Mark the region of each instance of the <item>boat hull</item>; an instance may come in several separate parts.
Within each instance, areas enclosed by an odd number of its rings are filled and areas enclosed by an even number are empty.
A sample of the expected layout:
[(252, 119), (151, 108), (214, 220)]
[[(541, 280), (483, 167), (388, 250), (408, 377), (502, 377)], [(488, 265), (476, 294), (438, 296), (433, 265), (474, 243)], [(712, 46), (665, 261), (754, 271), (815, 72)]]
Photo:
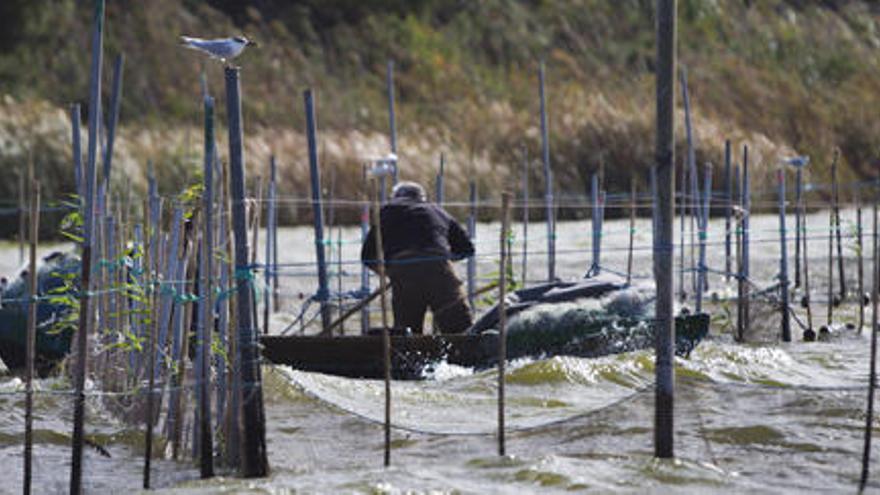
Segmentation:
[[(384, 376), (382, 339), (380, 335), (360, 336), (261, 336), (263, 358), (275, 364), (287, 365), (296, 369), (354, 378), (380, 379)], [(498, 333), (487, 333), (477, 335), (391, 335), (391, 374), (394, 379), (421, 379), (432, 365), (442, 362), (475, 369), (486, 369), (498, 363)], [(653, 332), (649, 325), (620, 326), (584, 329), (580, 332), (572, 331), (547, 336), (524, 332), (508, 335), (508, 359), (526, 357), (548, 357), (556, 355), (570, 355), (584, 357), (594, 357), (631, 351), (653, 346)], [(676, 317), (676, 354), (687, 355), (708, 332), (709, 316), (705, 314)]]

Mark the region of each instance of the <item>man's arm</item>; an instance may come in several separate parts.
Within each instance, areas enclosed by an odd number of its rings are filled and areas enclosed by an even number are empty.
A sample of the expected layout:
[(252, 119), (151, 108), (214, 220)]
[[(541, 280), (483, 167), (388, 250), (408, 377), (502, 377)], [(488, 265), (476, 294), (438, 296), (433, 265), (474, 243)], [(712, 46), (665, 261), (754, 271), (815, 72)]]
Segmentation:
[(375, 236), (374, 228), (371, 226), (368, 231), (366, 238), (362, 246), (361, 255), (361, 262), (373, 271), (377, 271), (376, 255)]
[(453, 260), (459, 260), (473, 256), (475, 251), (474, 247), (467, 233), (457, 221), (450, 219), (448, 234), (448, 238)]

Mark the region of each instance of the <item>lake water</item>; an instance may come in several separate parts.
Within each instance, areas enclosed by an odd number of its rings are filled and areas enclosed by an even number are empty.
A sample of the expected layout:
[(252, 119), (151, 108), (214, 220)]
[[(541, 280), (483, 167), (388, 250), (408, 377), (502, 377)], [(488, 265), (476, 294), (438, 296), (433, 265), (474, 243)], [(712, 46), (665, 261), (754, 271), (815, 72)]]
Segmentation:
[[(508, 367), (507, 456), (496, 456), (496, 373), (440, 365), (426, 381), (393, 383), (393, 447), (391, 468), (382, 467), (383, 385), (377, 381), (336, 378), (267, 364), (263, 369), (271, 477), (255, 480), (236, 479), (232, 474), (201, 482), (193, 462), (162, 460), (154, 462), (154, 484), (163, 493), (682, 493), (854, 493), (858, 485), (864, 428), (869, 347), (868, 334), (842, 329), (843, 323), (857, 323), (858, 307), (854, 296), (835, 311), (836, 334), (829, 342), (800, 342), (801, 329), (793, 322), (794, 343), (778, 343), (779, 319), (769, 302), (754, 301), (753, 344), (733, 343), (726, 311), (736, 312), (733, 304), (717, 302), (708, 307), (716, 315), (711, 334), (688, 359), (676, 359), (675, 461), (653, 459), (653, 353), (647, 350), (593, 359), (565, 357), (514, 362)], [(95, 400), (89, 401), (87, 435), (109, 451), (110, 459), (89, 448), (85, 458), (85, 483), (88, 493), (116, 493), (140, 489), (142, 466), (142, 429), (126, 425)], [(34, 484), (37, 493), (64, 493), (68, 485), (72, 402), (65, 394), (41, 393), (36, 398)], [(305, 299), (315, 291), (312, 236), (309, 228), (282, 229), (280, 259), (288, 265), (282, 278), (282, 310), (271, 319), (273, 333), (288, 327)], [(21, 493), (23, 398), (18, 377), (0, 378), (0, 460), (4, 471), (1, 493)], [(810, 282), (813, 288), (815, 327), (825, 323), (827, 276), (827, 211), (809, 215)], [(565, 221), (559, 225), (557, 273), (566, 280), (582, 277), (590, 264), (590, 223)], [(761, 288), (771, 285), (778, 268), (778, 219), (770, 214), (752, 219), (752, 277)], [(605, 228), (602, 266), (625, 271), (629, 225), (624, 221), (608, 221)], [(477, 240), (481, 279), (495, 271), (498, 224), (480, 224)], [(530, 224), (529, 280), (546, 278), (544, 225)], [(651, 277), (650, 221), (639, 220), (636, 233), (635, 274)], [(723, 218), (711, 223), (708, 256), (712, 269), (724, 269)], [(345, 227), (341, 233), (344, 260), (357, 259), (359, 230)], [(343, 290), (357, 288), (360, 267), (355, 263), (343, 265)], [(851, 240), (845, 240), (847, 279), (855, 291), (855, 251)], [(3, 274), (17, 267), (17, 248), (6, 247), (0, 259)], [(715, 274), (709, 279), (710, 291), (725, 296), (734, 290)], [(45, 393), (70, 387), (62, 379), (44, 379), (38, 385)], [(875, 452), (870, 469), (880, 477), (880, 453)], [(844, 211), (846, 233), (856, 214)], [(522, 235), (518, 224), (515, 253), (521, 249)], [(871, 287), (870, 263), (866, 262), (866, 287)], [(360, 328), (356, 319), (347, 326), (351, 333)], [(804, 320), (804, 309), (795, 303), (796, 314)], [(880, 490), (880, 481), (871, 481), (870, 490)], [(515, 273), (520, 274), (519, 256), (514, 261)]]

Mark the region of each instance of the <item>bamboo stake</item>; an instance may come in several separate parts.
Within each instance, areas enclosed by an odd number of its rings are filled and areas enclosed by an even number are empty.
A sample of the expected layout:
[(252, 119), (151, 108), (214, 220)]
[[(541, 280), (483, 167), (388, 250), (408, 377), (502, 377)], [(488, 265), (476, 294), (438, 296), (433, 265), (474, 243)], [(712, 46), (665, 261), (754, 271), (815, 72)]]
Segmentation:
[(35, 352), (38, 297), (39, 293), (37, 271), (37, 247), (39, 240), (40, 206), (40, 183), (32, 180), (31, 184), (30, 207), (30, 241), (28, 279), (29, 300), (28, 305), (28, 317), (26, 349), (25, 388), (26, 392), (25, 401), (25, 435), (24, 458), (24, 480), (23, 493), (31, 494), (32, 474), (33, 416), (33, 387)]
[(656, 31), (657, 46), (656, 113), (656, 128), (655, 155), (657, 163), (658, 212), (654, 251), (654, 269), (657, 291), (656, 310), (655, 393), (654, 450), (657, 458), (670, 458), (674, 456), (673, 440), (674, 396), (674, 370), (673, 365), (674, 347), (673, 290), (672, 278), (674, 249), (673, 242), (674, 201), (674, 131), (676, 43), (676, 0), (658, 0)]
[(857, 276), (859, 308), (859, 317), (858, 332), (861, 333), (865, 322), (865, 309), (866, 303), (865, 299), (864, 286), (863, 238), (862, 209), (861, 194), (856, 194), (857, 223), (856, 227), (857, 263)]
[(809, 276), (808, 245), (806, 237), (806, 198), (801, 201), (799, 208), (801, 212), (801, 220), (804, 230), (802, 237), (803, 244), (802, 249), (803, 261), (804, 301), (807, 313), (807, 328), (804, 332), (804, 340), (810, 341), (815, 339), (816, 335), (813, 329), (813, 316), (812, 311)]
[(26, 178), (24, 173), (20, 170), (18, 170), (18, 214), (19, 226), (18, 233), (19, 255), (19, 264), (24, 263), (25, 257), (25, 240), (27, 225), (26, 214), (27, 210), (26, 185)]
[(555, 238), (556, 234), (553, 187), (553, 176), (550, 163), (549, 134), (549, 127), (546, 107), (545, 76), (545, 65), (542, 60), (539, 67), (540, 118), (542, 137), (542, 152), (545, 186), (545, 203), (547, 234), (547, 246), (548, 282), (552, 282), (556, 279), (555, 266)]
[(778, 196), (779, 211), (780, 245), (781, 254), (780, 261), (781, 316), (782, 320), (782, 340), (785, 342), (791, 342), (791, 335), (789, 307), (788, 267), (787, 248), (786, 215), (785, 197), (786, 195), (784, 168), (780, 168), (777, 173), (779, 191)]
[(627, 259), (627, 269), (626, 282), (628, 286), (631, 282), (632, 276), (633, 256), (635, 229), (636, 211), (637, 189), (636, 183), (633, 178), (631, 181), (630, 202), (629, 236), (629, 243)]
[(733, 193), (732, 189), (733, 183), (731, 156), (732, 149), (730, 140), (725, 141), (725, 203), (725, 281), (729, 283), (730, 279), (732, 264), (731, 233), (732, 226), (731, 219), (733, 207)]
[(510, 193), (506, 191), (502, 193), (502, 227), (500, 235), (500, 266), (499, 289), (499, 321), (498, 376), (498, 451), (500, 456), (505, 456), (505, 365), (507, 352), (506, 347), (507, 329), (505, 301), (507, 280), (506, 273), (506, 265), (509, 254), (509, 246), (508, 241), (510, 216), (509, 212), (510, 198)]
[[(214, 223), (213, 218), (214, 197), (213, 192), (214, 182), (213, 177), (214, 153), (214, 99), (207, 95), (204, 100), (205, 117), (204, 126), (205, 131), (204, 162), (204, 181), (205, 187), (203, 197), (204, 232), (203, 230), (199, 289), (201, 293), (199, 299), (200, 309), (199, 336), (198, 403), (199, 433), (200, 474), (203, 479), (213, 477), (213, 436), (211, 424), (210, 372), (211, 352), (211, 341), (214, 327), (213, 288)], [(268, 308), (268, 297), (266, 303)]]
[(92, 262), (92, 239), (95, 226), (93, 207), (97, 171), (96, 162), (98, 151), (98, 127), (101, 113), (100, 108), (102, 56), (103, 44), (104, 0), (95, 0), (94, 31), (92, 42), (92, 68), (90, 80), (89, 133), (86, 185), (86, 192), (83, 245), (81, 263), (81, 295), (79, 325), (77, 330), (76, 349), (77, 362), (74, 374), (74, 425), (72, 439), (71, 473), (69, 491), (73, 495), (79, 495), (82, 491), (82, 457), (84, 441), (85, 403), (85, 381), (87, 369), (88, 335), (91, 325), (91, 313), (92, 307), (90, 299)]
[(839, 190), (837, 172), (837, 164), (840, 154), (839, 149), (835, 149), (832, 167), (832, 178), (833, 196), (832, 196), (835, 227), (835, 234), (837, 246), (838, 268), (840, 291), (840, 298), (839, 303), (842, 303), (846, 298), (847, 291), (846, 288), (846, 281), (844, 271), (844, 259), (842, 249), (842, 238), (839, 201)]
[[(467, 222), (468, 236), (476, 245), (476, 239), (477, 233), (476, 229), (477, 217), (477, 190), (475, 181), (470, 181), (469, 186), (469, 216)], [(469, 305), (473, 309), (475, 307), (476, 275), (476, 265), (475, 256), (469, 256), (467, 260), (466, 270), (467, 274), (467, 285)]]
[(707, 273), (706, 268), (706, 251), (707, 235), (709, 223), (709, 214), (711, 197), (712, 177), (712, 168), (710, 163), (706, 163), (705, 167), (704, 186), (702, 194), (702, 204), (698, 201), (695, 209), (698, 216), (697, 226), (699, 230), (698, 238), (699, 244), (699, 257), (697, 271), (697, 283), (695, 288), (696, 300), (696, 304), (695, 309), (697, 313), (702, 312), (702, 303), (703, 295), (706, 285)]
[(386, 467), (390, 465), (391, 445), (391, 389), (390, 385), (391, 375), (390, 336), (388, 326), (386, 306), (387, 306), (386, 297), (387, 283), (385, 277), (385, 262), (383, 246), (381, 216), (379, 205), (379, 192), (375, 189), (378, 183), (374, 182), (374, 192), (372, 213), (375, 236), (375, 247), (377, 259), (377, 267), (380, 283), (379, 289), (382, 318), (382, 343), (383, 351), (385, 414), (384, 421), (384, 463)]
[(244, 202), (244, 189), (245, 180), (244, 171), (243, 136), (241, 116), (239, 69), (234, 67), (225, 67), (229, 134), (230, 178), (233, 194), (233, 219), (235, 230), (235, 254), (238, 310), (238, 334), (242, 384), (247, 388), (242, 395), (242, 408), (243, 424), (246, 431), (242, 436), (242, 472), (245, 477), (264, 477), (269, 473), (266, 448), (265, 421), (261, 383), (260, 359), (254, 322), (251, 317), (253, 302), (252, 272), (247, 269), (247, 244)]
[(870, 461), (874, 410), (874, 393), (877, 381), (876, 372), (878, 323), (878, 297), (880, 297), (880, 272), (877, 268), (880, 263), (880, 252), (878, 252), (878, 212), (876, 198), (873, 209), (873, 278), (872, 305), (871, 352), (870, 351), (868, 396), (864, 440), (864, 444), (860, 482), (860, 494), (864, 489), (868, 481)]
[(750, 287), (749, 283), (750, 275), (750, 233), (751, 199), (750, 168), (748, 158), (748, 146), (743, 146), (742, 189), (743, 221), (742, 238), (742, 254), (743, 258), (742, 267), (743, 296), (741, 301), (742, 309), (743, 335), (747, 335), (750, 330)]
[(528, 229), (530, 210), (529, 172), (529, 160), (527, 146), (522, 146), (523, 162), (523, 170), (522, 189), (523, 193), (522, 242), (522, 265), (521, 272), (522, 286), (527, 288), (528, 272)]
[(322, 331), (325, 333), (332, 317), (328, 303), (329, 289), (325, 256), (324, 225), (322, 207), (321, 184), (317, 150), (317, 127), (313, 94), (311, 89), (304, 91), (304, 102), (306, 111), (309, 158), (314, 233), (319, 286), (317, 296), (319, 302), (322, 326)]

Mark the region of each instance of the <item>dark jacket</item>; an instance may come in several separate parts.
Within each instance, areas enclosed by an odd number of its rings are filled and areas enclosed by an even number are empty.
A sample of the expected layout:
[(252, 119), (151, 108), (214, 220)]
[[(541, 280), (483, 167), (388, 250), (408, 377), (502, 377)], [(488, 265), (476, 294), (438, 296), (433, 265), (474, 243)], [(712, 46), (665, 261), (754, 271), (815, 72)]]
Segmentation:
[[(393, 198), (380, 209), (384, 256), (386, 260), (392, 260), (423, 257), (428, 258), (444, 258), (456, 260), (472, 256), (474, 252), (474, 247), (462, 226), (444, 210), (435, 204), (406, 198)], [(373, 264), (377, 259), (375, 247), (375, 233), (372, 225), (361, 250), (361, 259), (366, 264)]]

